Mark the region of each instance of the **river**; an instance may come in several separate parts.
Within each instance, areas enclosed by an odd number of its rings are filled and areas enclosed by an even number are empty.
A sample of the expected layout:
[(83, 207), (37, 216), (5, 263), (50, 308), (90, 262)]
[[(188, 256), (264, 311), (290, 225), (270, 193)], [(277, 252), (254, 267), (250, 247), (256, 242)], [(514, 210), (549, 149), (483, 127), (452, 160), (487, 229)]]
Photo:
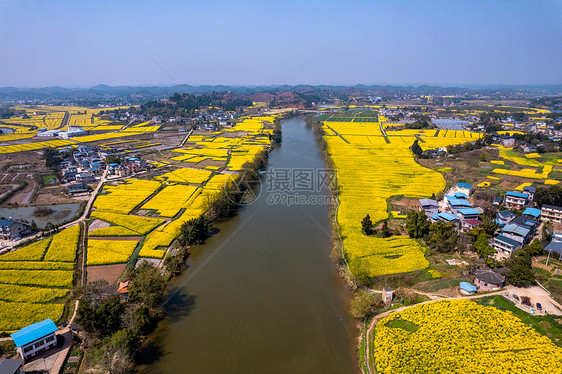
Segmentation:
[[(331, 244), (329, 204), (298, 205), (274, 204), (266, 176), (262, 182), (262, 191), (256, 201), (243, 207), (236, 217), (218, 226), (219, 232), (203, 245), (192, 250), (186, 272), (174, 282), (166, 307), (167, 318), (152, 336), (156, 353), (153, 358), (145, 356), (146, 361), (138, 370), (145, 373), (249, 373), (358, 373), (356, 346), (357, 331), (354, 320), (347, 314), (349, 290), (338, 274), (336, 266), (330, 256)], [(306, 128), (302, 116), (282, 121), (283, 143), (271, 152), (268, 166), (275, 171), (274, 180), (279, 181), (279, 171), (301, 168), (324, 169), (323, 155), (317, 146), (312, 131)], [(318, 195), (322, 198), (329, 197), (328, 191), (323, 187), (319, 192), (298, 192), (304, 196)]]

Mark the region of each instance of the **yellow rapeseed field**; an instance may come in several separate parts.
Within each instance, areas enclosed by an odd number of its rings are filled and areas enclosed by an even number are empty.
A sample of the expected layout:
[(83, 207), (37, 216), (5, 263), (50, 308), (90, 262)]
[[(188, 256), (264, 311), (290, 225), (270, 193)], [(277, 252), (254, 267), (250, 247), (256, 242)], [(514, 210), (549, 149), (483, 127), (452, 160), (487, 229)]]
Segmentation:
[[(451, 133), (451, 137), (435, 137), (436, 130), (409, 130), (388, 132), (390, 143), (386, 142), (377, 123), (335, 122), (326, 122), (323, 129), (330, 129), (333, 135), (324, 135), (328, 145), (328, 151), (337, 171), (340, 204), (338, 210), (337, 218), (343, 239), (344, 250), (353, 273), (361, 268), (371, 276), (401, 273), (426, 268), (429, 264), (424, 256), (425, 250), (418, 242), (407, 237), (398, 236), (387, 239), (364, 236), (361, 230), (361, 221), (368, 213), (374, 223), (388, 218), (387, 201), (391, 196), (402, 195), (414, 198), (424, 198), (445, 189), (445, 180), (440, 173), (423, 167), (415, 162), (410, 147), (417, 138), (413, 135), (422, 136), (425, 143), (419, 143), (422, 147), (429, 148), (463, 143), (477, 138), (472, 133), (459, 131)], [(438, 139), (428, 145), (429, 140)]]
[(124, 263), (128, 261), (137, 245), (137, 242), (133, 240), (89, 240), (88, 242), (86, 258), (86, 263), (88, 266)]
[(502, 311), (492, 307), (485, 307), (468, 300), (443, 300), (415, 306), (381, 319), (375, 327), (375, 359), (377, 373), (383, 374), (406, 373), (529, 373), (562, 373), (562, 349), (553, 344), (547, 336), (542, 336), (511, 313)]
[(94, 203), (94, 208), (102, 212), (107, 212), (127, 214), (133, 209), (147, 198), (159, 188), (161, 184), (157, 181), (151, 181), (136, 179), (127, 179), (125, 184), (121, 184), (116, 186), (107, 185), (103, 187), (106, 194), (100, 194), (96, 199)]

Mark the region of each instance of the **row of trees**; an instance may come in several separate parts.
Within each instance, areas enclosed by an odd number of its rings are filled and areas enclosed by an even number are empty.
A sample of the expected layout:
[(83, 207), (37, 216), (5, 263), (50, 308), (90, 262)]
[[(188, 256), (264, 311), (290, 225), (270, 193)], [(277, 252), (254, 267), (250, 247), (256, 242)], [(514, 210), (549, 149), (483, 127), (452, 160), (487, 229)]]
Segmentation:
[(140, 110), (141, 113), (149, 116), (160, 115), (168, 117), (173, 116), (189, 116), (195, 113), (195, 109), (206, 108), (210, 106), (219, 107), (226, 111), (234, 111), (240, 107), (248, 107), (254, 105), (250, 98), (237, 97), (224, 93), (213, 92), (206, 94), (200, 95), (180, 94), (176, 93), (169, 98), (168, 101), (153, 100), (141, 105)]

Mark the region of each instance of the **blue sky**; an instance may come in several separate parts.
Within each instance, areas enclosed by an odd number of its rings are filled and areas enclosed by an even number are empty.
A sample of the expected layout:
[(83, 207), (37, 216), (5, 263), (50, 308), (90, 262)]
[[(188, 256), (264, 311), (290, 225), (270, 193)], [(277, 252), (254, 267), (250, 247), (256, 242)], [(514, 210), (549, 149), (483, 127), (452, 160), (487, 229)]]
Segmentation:
[(331, 1), (291, 0), (277, 1), (217, 0), (195, 1), (50, 1), (0, 0), (0, 86), (42, 87), (55, 85), (66, 86), (169, 84), (174, 83), (248, 85), (271, 84), (451, 84), (562, 84), (562, 1), (452, 1)]

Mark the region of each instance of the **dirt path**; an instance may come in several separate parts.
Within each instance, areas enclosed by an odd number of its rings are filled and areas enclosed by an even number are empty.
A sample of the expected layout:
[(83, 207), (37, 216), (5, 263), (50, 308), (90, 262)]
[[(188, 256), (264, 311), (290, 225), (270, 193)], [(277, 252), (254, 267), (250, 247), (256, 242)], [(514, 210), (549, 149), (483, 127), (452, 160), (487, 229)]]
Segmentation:
[(30, 191), (26, 194), (24, 198), (22, 199), (21, 204), (30, 204), (32, 199), (35, 192), (36, 184), (34, 181)]

